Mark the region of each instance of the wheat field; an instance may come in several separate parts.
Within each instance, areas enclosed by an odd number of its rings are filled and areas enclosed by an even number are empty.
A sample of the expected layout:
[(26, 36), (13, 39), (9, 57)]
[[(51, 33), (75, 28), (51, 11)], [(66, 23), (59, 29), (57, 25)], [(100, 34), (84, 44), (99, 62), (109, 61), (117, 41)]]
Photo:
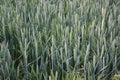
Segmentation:
[(120, 0), (0, 0), (0, 80), (119, 80), (120, 78), (120, 20)]

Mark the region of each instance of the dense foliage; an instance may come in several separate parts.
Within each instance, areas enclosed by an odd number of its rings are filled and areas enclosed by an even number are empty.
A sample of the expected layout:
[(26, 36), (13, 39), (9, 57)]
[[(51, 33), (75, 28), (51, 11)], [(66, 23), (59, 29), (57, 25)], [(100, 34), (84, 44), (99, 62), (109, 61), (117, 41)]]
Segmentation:
[(108, 80), (112, 79), (115, 80), (119, 78), (120, 64), (120, 6), (120, 0), (0, 0), (0, 80)]

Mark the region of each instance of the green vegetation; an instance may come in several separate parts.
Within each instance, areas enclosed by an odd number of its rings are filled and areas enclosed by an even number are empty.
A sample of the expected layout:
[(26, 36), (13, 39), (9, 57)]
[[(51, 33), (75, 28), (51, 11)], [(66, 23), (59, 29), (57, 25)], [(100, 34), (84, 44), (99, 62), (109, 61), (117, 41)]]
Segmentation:
[(120, 76), (120, 36), (120, 0), (0, 0), (0, 80), (108, 80), (112, 79), (113, 80), (117, 80)]

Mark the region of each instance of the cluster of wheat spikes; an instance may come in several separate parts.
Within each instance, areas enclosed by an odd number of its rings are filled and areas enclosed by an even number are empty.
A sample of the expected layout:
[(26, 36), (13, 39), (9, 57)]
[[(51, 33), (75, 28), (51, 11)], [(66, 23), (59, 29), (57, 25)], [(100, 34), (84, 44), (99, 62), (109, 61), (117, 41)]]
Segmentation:
[(120, 69), (120, 0), (0, 0), (0, 37), (1, 41), (0, 50), (0, 80), (108, 80), (112, 79), (115, 80), (120, 77), (119, 73)]

